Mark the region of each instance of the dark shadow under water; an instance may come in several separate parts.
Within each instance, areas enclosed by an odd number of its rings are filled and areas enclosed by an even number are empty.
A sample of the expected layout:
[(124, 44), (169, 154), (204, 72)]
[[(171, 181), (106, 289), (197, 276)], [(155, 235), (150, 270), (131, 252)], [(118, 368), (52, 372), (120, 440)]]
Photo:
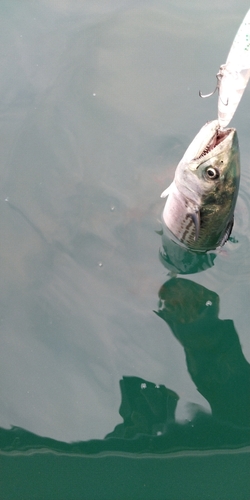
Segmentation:
[(41, 437), (18, 427), (0, 430), (0, 449), (4, 452), (28, 452), (41, 449), (65, 454), (96, 454), (104, 452), (157, 453), (169, 453), (188, 450), (220, 450), (241, 448), (250, 445), (250, 366), (244, 357), (233, 321), (219, 319), (219, 298), (216, 293), (187, 279), (179, 278), (172, 278), (163, 285), (159, 291), (159, 308), (154, 312), (169, 325), (173, 334), (184, 348), (188, 371), (197, 389), (208, 402), (211, 408), (211, 414), (199, 408), (195, 410), (189, 420), (182, 423), (175, 420), (175, 412), (179, 396), (169, 388), (137, 377), (125, 377), (120, 381), (121, 401), (119, 412), (124, 422), (120, 424), (102, 440), (95, 440), (67, 443), (48, 438)]

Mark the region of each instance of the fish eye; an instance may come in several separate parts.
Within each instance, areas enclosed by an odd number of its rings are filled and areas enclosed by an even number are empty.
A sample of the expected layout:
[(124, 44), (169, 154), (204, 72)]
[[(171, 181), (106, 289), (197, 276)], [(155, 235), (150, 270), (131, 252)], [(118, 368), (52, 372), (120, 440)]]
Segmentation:
[(206, 174), (209, 179), (214, 180), (218, 179), (219, 177), (219, 172), (217, 168), (212, 167), (208, 167), (206, 171)]

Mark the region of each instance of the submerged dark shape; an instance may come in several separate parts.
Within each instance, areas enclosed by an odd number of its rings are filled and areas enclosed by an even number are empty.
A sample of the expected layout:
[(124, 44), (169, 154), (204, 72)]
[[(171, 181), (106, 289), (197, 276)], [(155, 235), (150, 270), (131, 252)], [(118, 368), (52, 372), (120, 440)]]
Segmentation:
[(168, 323), (174, 335), (183, 346), (185, 351), (188, 371), (199, 392), (206, 398), (211, 407), (213, 417), (225, 422), (230, 422), (238, 426), (250, 427), (250, 396), (249, 392), (250, 376), (250, 366), (243, 355), (238, 336), (232, 320), (222, 320), (218, 319), (219, 309), (219, 296), (214, 292), (189, 280), (181, 278), (172, 278), (163, 285), (159, 292), (159, 308), (156, 314)]
[(132, 438), (139, 434), (145, 434), (153, 436), (164, 434), (167, 430), (169, 425), (175, 421), (175, 411), (179, 398), (176, 393), (163, 385), (157, 385), (138, 377), (123, 377), (120, 383), (120, 387), (122, 400), (119, 412), (122, 417), (124, 422), (116, 426), (113, 432), (107, 435), (106, 438), (112, 437), (123, 438)]
[(204, 125), (191, 143), (176, 169), (174, 181), (160, 196), (168, 198), (163, 213), (163, 223), (180, 242), (190, 249), (197, 252), (204, 252), (215, 249), (223, 245), (230, 235), (233, 225), (234, 211), (238, 193), (240, 177), (239, 146), (236, 129), (230, 128), (220, 130), (218, 121), (215, 120)]
[(125, 376), (120, 380), (121, 402), (119, 413), (123, 420), (103, 439), (95, 439), (70, 443), (39, 436), (16, 426), (9, 429), (0, 428), (0, 449), (4, 454), (27, 455), (38, 453), (51, 452), (80, 457), (108, 452), (115, 456), (121, 453), (149, 453), (153, 456), (163, 453), (182, 453), (182, 457), (193, 451), (201, 457), (203, 451), (231, 450), (244, 448), (250, 444), (250, 366), (244, 357), (233, 321), (219, 319), (219, 298), (216, 293), (187, 279), (173, 278), (166, 282), (159, 290), (159, 306), (156, 314), (169, 325), (174, 335), (184, 348), (188, 371), (199, 392), (204, 396), (210, 405), (212, 413), (205, 411), (200, 407), (196, 407), (190, 419), (183, 422), (177, 422), (175, 413), (179, 397), (176, 392), (162, 384), (157, 384), (136, 376)]

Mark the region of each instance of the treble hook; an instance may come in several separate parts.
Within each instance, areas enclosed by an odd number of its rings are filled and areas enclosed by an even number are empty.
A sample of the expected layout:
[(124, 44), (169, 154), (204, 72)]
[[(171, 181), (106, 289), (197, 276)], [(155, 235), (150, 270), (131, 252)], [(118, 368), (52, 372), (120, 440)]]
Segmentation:
[(202, 98), (206, 98), (211, 96), (214, 95), (217, 90), (218, 90), (218, 94), (219, 93), (220, 83), (222, 76), (220, 72), (216, 74), (217, 82), (216, 86), (213, 92), (212, 92), (208, 94), (202, 94), (202, 93), (199, 89), (199, 96)]
[[(202, 94), (200, 90), (199, 92), (199, 96), (202, 98), (206, 98), (212, 96), (218, 90), (219, 97), (223, 105), (227, 106), (229, 101), (228, 98), (226, 103), (223, 102), (220, 96), (220, 86), (221, 80), (223, 76), (222, 72), (220, 70), (220, 72), (216, 74), (217, 82), (216, 86), (213, 92), (212, 92), (208, 94)], [(221, 67), (220, 69), (222, 70), (223, 68)]]

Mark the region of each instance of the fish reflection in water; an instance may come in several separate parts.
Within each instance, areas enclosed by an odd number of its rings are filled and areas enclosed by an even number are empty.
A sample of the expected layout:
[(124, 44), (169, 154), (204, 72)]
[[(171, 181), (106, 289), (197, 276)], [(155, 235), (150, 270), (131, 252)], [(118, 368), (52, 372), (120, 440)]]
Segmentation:
[(185, 350), (188, 371), (198, 390), (207, 400), (211, 407), (213, 416), (223, 421), (232, 423), (241, 426), (250, 426), (250, 397), (249, 393), (250, 371), (250, 366), (243, 355), (237, 333), (232, 320), (222, 320), (218, 318), (219, 308), (219, 296), (214, 292), (189, 280), (178, 278), (173, 278), (162, 286), (159, 292), (159, 308), (156, 314), (168, 323), (173, 333)]
[(8, 453), (19, 449), (24, 452), (40, 448), (71, 454), (94, 454), (106, 451), (141, 452), (157, 453), (184, 450), (231, 449), (250, 445), (250, 396), (249, 392), (250, 374), (250, 366), (244, 357), (233, 321), (219, 319), (219, 297), (215, 292), (183, 278), (172, 278), (159, 289), (159, 306), (156, 314), (169, 325), (174, 335), (184, 348), (188, 371), (198, 390), (209, 403), (213, 413), (209, 414), (199, 407), (189, 421), (179, 423), (174, 416), (179, 397), (173, 390), (138, 377), (123, 377), (120, 382), (121, 396), (122, 400), (119, 411), (123, 421), (102, 440), (81, 441), (76, 443), (66, 443), (38, 436), (20, 428), (0, 429), (1, 450)]

